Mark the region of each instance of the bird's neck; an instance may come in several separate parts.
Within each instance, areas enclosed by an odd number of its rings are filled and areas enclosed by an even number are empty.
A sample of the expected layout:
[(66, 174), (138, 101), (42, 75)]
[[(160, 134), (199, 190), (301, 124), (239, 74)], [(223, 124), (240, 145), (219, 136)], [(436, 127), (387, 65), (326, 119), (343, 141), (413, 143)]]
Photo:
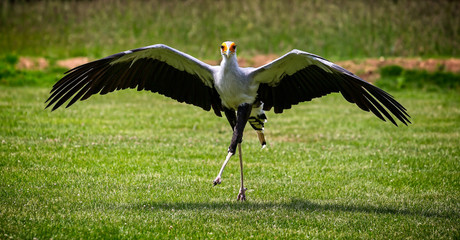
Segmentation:
[(232, 55), (228, 58), (224, 56), (220, 65), (221, 65), (222, 69), (227, 70), (234, 69), (238, 69), (238, 63), (236, 55)]

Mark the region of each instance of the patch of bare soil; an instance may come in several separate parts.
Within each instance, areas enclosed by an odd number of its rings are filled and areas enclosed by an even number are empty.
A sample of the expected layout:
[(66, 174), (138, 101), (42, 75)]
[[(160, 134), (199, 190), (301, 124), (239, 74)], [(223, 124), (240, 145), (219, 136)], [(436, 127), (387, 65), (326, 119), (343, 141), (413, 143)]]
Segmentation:
[[(395, 65), (401, 66), (405, 69), (415, 69), (426, 70), (431, 72), (442, 69), (449, 72), (460, 72), (460, 59), (451, 58), (449, 59), (435, 59), (405, 58), (382, 58), (377, 59), (373, 58), (362, 60), (355, 60), (339, 61), (335, 63), (356, 74), (362, 78), (370, 82), (374, 82), (380, 78), (379, 69), (384, 66)], [(269, 54), (271, 55), (256, 55), (250, 60), (241, 62), (248, 62), (252, 63), (252, 66), (258, 67), (270, 62), (279, 57), (280, 56)], [(243, 66), (245, 65), (239, 64)]]
[(269, 63), (279, 57), (279, 56), (273, 54), (269, 54), (267, 55), (257, 55), (252, 58), (252, 62), (254, 67), (257, 67), (262, 66)]
[(15, 67), (18, 69), (23, 70), (42, 70), (48, 67), (49, 65), (48, 61), (44, 58), (40, 57), (36, 58), (38, 57), (31, 58), (33, 57), (19, 57), (18, 62)]
[(69, 69), (71, 69), (81, 65), (89, 62), (89, 59), (86, 57), (75, 57), (77, 58), (72, 58), (61, 60), (60, 60), (56, 62), (57, 66)]
[[(370, 82), (374, 82), (380, 78), (379, 72), (379, 68), (390, 65), (397, 65), (407, 69), (420, 69), (430, 71), (442, 70), (450, 72), (460, 72), (460, 59), (451, 58), (449, 59), (440, 59), (400, 58), (382, 58), (371, 58), (363, 60), (356, 60), (338, 61), (337, 64), (354, 73), (366, 80)], [(47, 60), (43, 58), (38, 58), (20, 57), (17, 65), (15, 66), (19, 69), (24, 69), (41, 70), (47, 68), (49, 65)], [(251, 58), (239, 58), (239, 64), (243, 67), (250, 67), (248, 66), (258, 67), (268, 63), (279, 57), (278, 55), (270, 54), (266, 55), (257, 55)], [(76, 58), (65, 59), (55, 62), (58, 66), (70, 69), (89, 62), (88, 57), (78, 57)], [(221, 60), (206, 60), (205, 62), (212, 65), (218, 65)]]

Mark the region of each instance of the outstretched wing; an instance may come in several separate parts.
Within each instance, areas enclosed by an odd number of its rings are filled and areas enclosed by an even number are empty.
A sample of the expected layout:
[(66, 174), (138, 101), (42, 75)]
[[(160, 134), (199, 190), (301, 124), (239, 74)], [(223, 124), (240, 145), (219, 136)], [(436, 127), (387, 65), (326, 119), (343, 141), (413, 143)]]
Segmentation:
[(296, 104), (326, 95), (333, 92), (340, 92), (346, 100), (357, 105), (364, 111), (370, 111), (385, 122), (384, 116), (397, 126), (397, 124), (389, 112), (406, 125), (410, 123), (408, 114), (405, 108), (393, 98), (390, 94), (367, 82), (343, 68), (319, 56), (298, 50), (292, 50), (292, 51), (277, 59), (272, 62), (253, 70), (250, 75), (257, 84), (259, 82), (258, 99), (264, 102), (264, 110), (270, 110), (273, 106), (275, 113), (282, 113), (284, 109), (290, 109), (292, 105)]
[(68, 71), (65, 76), (54, 85), (50, 93), (47, 108), (54, 104), (53, 111), (70, 99), (67, 108), (79, 100), (84, 100), (97, 93), (104, 94), (117, 90), (137, 87), (137, 90), (149, 90), (172, 98), (178, 101), (194, 105), (209, 111), (212, 107), (217, 116), (221, 116), (221, 102), (218, 94), (214, 87), (213, 72), (213, 67), (191, 56), (165, 45), (158, 44), (119, 53), (79, 66)]

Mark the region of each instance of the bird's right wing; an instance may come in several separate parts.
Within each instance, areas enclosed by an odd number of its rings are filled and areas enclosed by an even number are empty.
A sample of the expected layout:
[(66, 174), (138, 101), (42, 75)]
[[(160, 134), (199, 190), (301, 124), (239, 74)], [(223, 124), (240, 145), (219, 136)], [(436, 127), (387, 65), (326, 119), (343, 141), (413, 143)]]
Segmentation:
[(65, 76), (54, 85), (49, 98), (47, 107), (53, 105), (53, 111), (70, 99), (67, 108), (79, 100), (84, 100), (97, 93), (104, 94), (117, 90), (129, 88), (137, 88), (137, 90), (149, 90), (172, 98), (178, 101), (194, 105), (209, 111), (212, 107), (217, 116), (221, 116), (221, 101), (214, 87), (213, 72), (213, 67), (187, 54), (165, 45), (158, 44), (119, 53), (79, 66), (68, 71)]

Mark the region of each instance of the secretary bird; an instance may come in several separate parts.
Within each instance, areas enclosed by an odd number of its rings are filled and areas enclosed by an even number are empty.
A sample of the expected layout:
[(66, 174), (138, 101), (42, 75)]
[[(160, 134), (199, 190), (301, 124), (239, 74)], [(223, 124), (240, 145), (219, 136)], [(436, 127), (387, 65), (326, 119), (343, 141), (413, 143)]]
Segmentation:
[(264, 112), (273, 109), (275, 113), (282, 113), (284, 109), (290, 109), (292, 105), (318, 98), (333, 92), (340, 92), (347, 101), (355, 104), (364, 111), (370, 111), (383, 121), (387, 119), (397, 126), (393, 116), (406, 125), (410, 122), (407, 110), (388, 93), (369, 83), (345, 69), (319, 56), (295, 49), (267, 64), (257, 68), (249, 67), (245, 68), (239, 67), (237, 60), (237, 46), (234, 42), (226, 41), (219, 47), (222, 58), (220, 65), (214, 66), (205, 63), (187, 54), (163, 44), (158, 44), (126, 51), (84, 64), (67, 71), (65, 76), (54, 85), (47, 100), (47, 108), (53, 105), (53, 111), (68, 101), (67, 108), (79, 100), (84, 100), (97, 93), (102, 94), (128, 88), (135, 88), (139, 91), (146, 90), (164, 95), (173, 99), (200, 107), (207, 111), (212, 109), (219, 118), (224, 113), (233, 131), (232, 137), (225, 160), (213, 184), (220, 184), (225, 166), (238, 148), (241, 174), (241, 184), (237, 199), (242, 201), (246, 200), (243, 178), (243, 166), (241, 146), (244, 127), (248, 122), (256, 132), (261, 145), (265, 148), (264, 125), (267, 119)]

